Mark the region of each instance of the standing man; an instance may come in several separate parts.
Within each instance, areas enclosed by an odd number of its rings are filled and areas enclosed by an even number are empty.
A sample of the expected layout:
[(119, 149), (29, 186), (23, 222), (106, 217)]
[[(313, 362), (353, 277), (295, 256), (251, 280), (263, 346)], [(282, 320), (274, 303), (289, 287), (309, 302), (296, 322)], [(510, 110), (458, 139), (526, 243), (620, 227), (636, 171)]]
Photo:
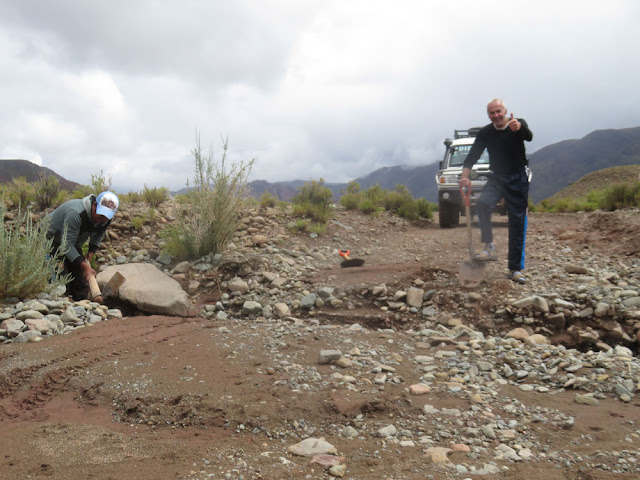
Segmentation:
[(524, 119), (514, 117), (513, 113), (507, 118), (507, 109), (502, 100), (497, 98), (488, 103), (487, 112), (491, 122), (480, 130), (464, 163), (462, 174), (459, 184), (463, 189), (472, 186), (469, 177), (472, 167), (479, 158), (484, 150), (488, 150), (492, 174), (489, 178), (476, 205), (481, 233), (481, 241), (485, 243), (484, 249), (474, 257), (478, 260), (498, 260), (493, 241), (491, 214), (496, 204), (504, 197), (507, 206), (509, 242), (508, 256), (509, 278), (515, 282), (524, 284), (528, 281), (521, 271), (524, 267), (524, 253), (526, 233), (529, 183), (526, 169), (527, 163), (524, 141), (532, 141), (533, 135)]
[[(96, 196), (90, 195), (80, 199), (69, 200), (61, 205), (46, 217), (48, 224), (47, 239), (53, 239), (52, 254), (58, 251), (64, 255), (64, 274), (71, 274), (72, 280), (67, 286), (67, 294), (77, 301), (87, 298), (89, 293), (88, 276), (97, 274), (90, 263), (102, 240), (103, 236), (119, 206), (119, 199), (113, 192), (105, 191)], [(82, 253), (82, 246), (89, 239), (88, 255), (85, 259)]]

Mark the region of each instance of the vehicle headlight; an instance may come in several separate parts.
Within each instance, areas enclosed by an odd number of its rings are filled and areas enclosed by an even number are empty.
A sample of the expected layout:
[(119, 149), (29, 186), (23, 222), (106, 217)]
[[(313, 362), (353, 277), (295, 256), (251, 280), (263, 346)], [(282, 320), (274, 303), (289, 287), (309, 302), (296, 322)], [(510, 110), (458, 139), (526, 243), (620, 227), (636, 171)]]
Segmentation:
[(441, 175), (439, 178), (439, 183), (442, 184), (457, 184), (459, 179), (458, 180), (458, 175), (452, 174), (454, 175)]

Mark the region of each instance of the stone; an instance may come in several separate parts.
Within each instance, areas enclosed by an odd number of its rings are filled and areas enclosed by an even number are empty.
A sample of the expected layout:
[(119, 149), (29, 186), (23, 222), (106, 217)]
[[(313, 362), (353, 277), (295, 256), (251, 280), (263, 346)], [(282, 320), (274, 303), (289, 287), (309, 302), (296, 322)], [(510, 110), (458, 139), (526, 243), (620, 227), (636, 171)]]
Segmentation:
[(254, 315), (262, 313), (263, 308), (260, 303), (255, 301), (248, 300), (243, 303), (242, 310), (242, 315)]
[(246, 294), (249, 290), (249, 286), (246, 281), (238, 277), (235, 277), (229, 282), (228, 287), (231, 292), (236, 292), (242, 294)]
[(342, 352), (339, 350), (334, 350), (324, 349), (320, 351), (318, 361), (319, 364), (329, 364), (336, 361), (342, 357)]
[(173, 316), (187, 316), (191, 307), (187, 293), (183, 290), (179, 283), (161, 271), (155, 266), (151, 264), (127, 264), (108, 267), (97, 275), (98, 284), (102, 289), (116, 272), (121, 273), (125, 279), (124, 283), (120, 286), (118, 293), (120, 300), (127, 302), (143, 312)]
[(288, 448), (289, 452), (295, 455), (308, 457), (320, 454), (336, 454), (337, 452), (336, 448), (330, 443), (326, 442), (324, 438), (308, 438)]
[(423, 302), (424, 290), (419, 288), (414, 287), (410, 287), (407, 291), (406, 302), (408, 306), (412, 307), (421, 308)]
[(448, 454), (454, 450), (444, 447), (432, 447), (427, 449), (426, 456), (429, 456), (435, 465), (452, 465), (452, 462), (448, 458)]
[(431, 388), (427, 385), (423, 384), (414, 384), (409, 387), (409, 390), (412, 395), (423, 395), (431, 392)]

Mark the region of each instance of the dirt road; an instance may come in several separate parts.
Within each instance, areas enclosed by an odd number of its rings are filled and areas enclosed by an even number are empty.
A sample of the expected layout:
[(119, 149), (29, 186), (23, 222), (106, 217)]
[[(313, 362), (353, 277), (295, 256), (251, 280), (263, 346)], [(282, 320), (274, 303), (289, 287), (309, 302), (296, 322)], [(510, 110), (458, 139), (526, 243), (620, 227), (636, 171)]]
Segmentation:
[[(306, 437), (323, 437), (334, 446), (346, 467), (345, 479), (497, 478), (512, 479), (636, 479), (640, 474), (640, 405), (636, 398), (626, 404), (608, 394), (598, 398), (598, 406), (575, 403), (580, 389), (522, 389), (521, 384), (537, 385), (533, 375), (519, 383), (499, 380), (499, 369), (465, 380), (463, 373), (473, 359), (473, 337), (428, 343), (416, 334), (421, 322), (381, 325), (380, 309), (356, 302), (341, 309), (316, 312), (294, 320), (176, 318), (148, 316), (110, 320), (38, 343), (0, 346), (0, 477), (7, 479), (317, 479), (332, 478), (324, 468), (287, 450)], [(463, 295), (454, 275), (467, 247), (465, 228), (441, 230), (432, 225), (417, 225), (342, 215), (325, 236), (304, 242), (341, 244), (366, 260), (365, 269), (343, 269), (331, 264), (308, 279), (309, 286), (324, 284), (361, 288), (382, 283), (407, 287), (418, 278), (443, 295)], [(527, 246), (535, 284), (561, 245), (604, 265), (637, 259), (640, 222), (637, 215), (532, 215)], [(491, 263), (482, 293), (488, 303), (519, 292), (505, 277), (506, 261)], [(483, 346), (488, 361), (509, 354), (528, 355), (526, 349), (499, 341), (493, 350)], [(346, 354), (344, 366), (318, 363), (320, 351), (337, 348)], [(445, 465), (435, 465), (429, 448), (457, 445)], [(408, 387), (432, 377), (431, 392), (413, 396)], [(506, 219), (496, 217), (497, 245), (506, 245)], [(398, 434), (383, 438), (378, 429), (393, 424)], [(601, 373), (596, 364), (583, 367), (593, 374)], [(518, 453), (518, 460), (509, 459), (507, 447)], [(475, 317), (470, 313), (463, 320), (471, 324)]]

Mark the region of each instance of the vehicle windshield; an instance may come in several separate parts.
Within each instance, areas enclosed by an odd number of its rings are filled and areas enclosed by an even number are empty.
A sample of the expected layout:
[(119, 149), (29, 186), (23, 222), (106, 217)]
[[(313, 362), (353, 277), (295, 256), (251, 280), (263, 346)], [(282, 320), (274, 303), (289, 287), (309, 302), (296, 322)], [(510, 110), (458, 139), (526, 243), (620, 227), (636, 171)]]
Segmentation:
[[(451, 149), (449, 165), (451, 167), (462, 166), (471, 148), (471, 145), (461, 145), (457, 146), (452, 146)], [(476, 164), (489, 164), (489, 158), (488, 151), (485, 149)]]

